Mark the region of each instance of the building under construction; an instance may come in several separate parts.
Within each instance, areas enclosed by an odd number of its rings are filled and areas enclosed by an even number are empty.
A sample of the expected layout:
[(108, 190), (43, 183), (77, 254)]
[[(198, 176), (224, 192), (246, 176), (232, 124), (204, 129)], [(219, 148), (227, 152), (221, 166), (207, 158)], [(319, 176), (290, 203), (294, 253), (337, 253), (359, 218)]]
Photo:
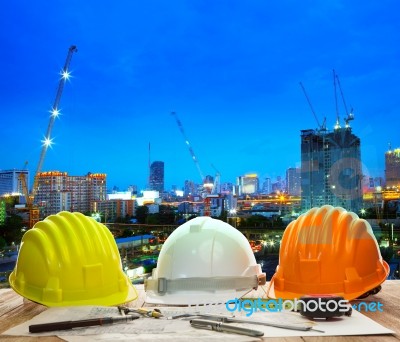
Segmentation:
[[(326, 117), (321, 125), (301, 81), (300, 83), (319, 128), (315, 129), (301, 130), (301, 210), (304, 211), (327, 204), (334, 206), (339, 206), (357, 213), (361, 210), (363, 204), (362, 181), (362, 175), (360, 139), (351, 132), (350, 122), (355, 119), (352, 110), (348, 110), (338, 76), (333, 69), (333, 79), (336, 109), (336, 123), (332, 132), (326, 129)], [(344, 127), (340, 126), (339, 110), (337, 94), (337, 86), (339, 87), (345, 110)]]
[(342, 128), (337, 125), (331, 133), (326, 130), (314, 130), (310, 129), (301, 131), (301, 210), (306, 211), (313, 207), (318, 207), (327, 204), (335, 206), (340, 206), (350, 211), (359, 212), (362, 207), (362, 172), (361, 163), (360, 140), (357, 136), (353, 134), (350, 125)]

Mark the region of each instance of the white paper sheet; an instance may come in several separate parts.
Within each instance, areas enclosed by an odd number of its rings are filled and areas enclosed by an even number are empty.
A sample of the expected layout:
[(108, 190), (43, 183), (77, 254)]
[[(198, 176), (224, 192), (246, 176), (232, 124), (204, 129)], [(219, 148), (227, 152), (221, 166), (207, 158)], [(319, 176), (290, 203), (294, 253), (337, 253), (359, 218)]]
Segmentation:
[[(10, 329), (2, 334), (7, 335), (39, 336), (56, 335), (69, 342), (84, 341), (123, 341), (132, 340), (133, 334), (135, 341), (140, 341), (165, 340), (183, 341), (192, 340), (206, 342), (215, 339), (225, 339), (228, 334), (204, 329), (197, 329), (190, 326), (189, 319), (159, 319), (143, 317), (128, 323), (80, 328), (69, 330), (37, 334), (29, 333), (29, 325), (43, 323), (94, 318), (120, 315), (116, 307), (100, 307), (86, 306), (84, 307), (72, 307), (50, 308), (40, 314), (29, 321)], [(238, 323), (227, 323), (238, 326), (264, 331), (264, 337), (317, 336), (365, 335), (374, 334), (390, 334), (394, 332), (354, 310), (352, 316), (314, 322), (311, 322), (297, 313), (289, 312), (255, 312), (249, 319), (306, 326), (311, 324), (316, 329), (324, 331), (324, 333), (311, 330), (307, 331), (290, 330), (259, 325)], [(175, 308), (163, 307), (159, 308), (166, 317), (185, 312), (193, 313), (199, 309), (179, 307)], [(229, 334), (229, 339), (233, 341), (260, 341), (260, 339), (234, 334)], [(213, 314), (219, 313), (227, 315), (227, 311), (222, 308), (215, 307), (211, 309)], [(238, 318), (245, 318), (244, 313), (234, 316)]]

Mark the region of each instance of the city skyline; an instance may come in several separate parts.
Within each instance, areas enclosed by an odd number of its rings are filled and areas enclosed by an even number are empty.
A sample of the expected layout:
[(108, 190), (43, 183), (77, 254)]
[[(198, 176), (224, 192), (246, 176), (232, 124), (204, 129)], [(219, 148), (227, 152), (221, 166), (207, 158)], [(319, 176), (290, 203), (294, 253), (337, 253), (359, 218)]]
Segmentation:
[[(355, 120), (351, 122), (353, 133), (361, 138), (361, 158), (365, 176), (384, 177), (384, 161), (389, 142), (395, 148), (400, 145), (397, 131), (400, 108), (398, 79), (400, 75), (399, 57), (400, 53), (397, 34), (400, 30), (399, 3), (387, 0), (377, 4), (366, 4), (360, 1), (327, 3), (291, 2), (276, 4), (254, 1), (251, 5), (240, 3), (190, 2), (135, 4), (125, 1), (109, 6), (93, 6), (77, 1), (48, 3), (44, 1), (8, 3), (4, 7), (1, 32), (3, 75), (0, 80), (3, 143), (0, 169), (22, 169), (26, 160), (31, 173), (35, 172), (59, 78), (69, 46), (76, 45), (78, 49), (71, 62), (71, 78), (65, 86), (60, 104), (61, 116), (55, 121), (53, 131), (54, 145), (47, 152), (42, 171), (62, 171), (76, 176), (89, 173), (107, 173), (107, 187), (125, 189), (132, 183), (144, 190), (149, 178), (149, 162), (161, 161), (165, 162), (165, 190), (175, 185), (182, 189), (185, 180), (202, 181), (184, 138), (170, 112), (176, 112), (204, 175), (215, 175), (217, 169), (221, 176), (221, 183), (235, 181), (237, 177), (256, 172), (262, 181), (267, 177), (274, 179), (300, 163), (300, 131), (315, 128), (326, 118), (327, 129), (332, 129), (336, 121), (336, 108), (332, 70), (336, 69), (348, 108), (354, 107)], [(345, 112), (341, 95), (337, 89), (338, 110), (342, 125)], [(298, 82), (303, 83), (316, 114), (316, 120)]]

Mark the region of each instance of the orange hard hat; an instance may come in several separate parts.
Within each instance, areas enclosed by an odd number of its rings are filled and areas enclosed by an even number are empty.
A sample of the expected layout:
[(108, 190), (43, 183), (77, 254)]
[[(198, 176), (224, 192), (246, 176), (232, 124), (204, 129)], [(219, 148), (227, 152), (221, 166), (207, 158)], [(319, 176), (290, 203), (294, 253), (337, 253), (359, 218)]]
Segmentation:
[(378, 245), (370, 225), (366, 220), (360, 219), (354, 212), (349, 212), (342, 208), (325, 205), (318, 208), (313, 208), (300, 216), (289, 224), (283, 235), (280, 248), (279, 261), (276, 272), (271, 280), (268, 296), (276, 298), (292, 299), (311, 294), (332, 294), (339, 295), (348, 300), (357, 298), (367, 293), (377, 293), (376, 288), (385, 281), (389, 272), (389, 266), (382, 258)]

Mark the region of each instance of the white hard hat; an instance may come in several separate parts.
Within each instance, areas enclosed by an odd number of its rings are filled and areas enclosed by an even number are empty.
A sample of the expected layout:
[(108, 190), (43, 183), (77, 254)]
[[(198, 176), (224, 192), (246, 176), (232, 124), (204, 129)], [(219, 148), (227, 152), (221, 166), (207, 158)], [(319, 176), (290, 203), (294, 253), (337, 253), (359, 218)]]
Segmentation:
[(145, 281), (146, 303), (177, 305), (190, 305), (212, 303), (224, 303), (230, 300), (241, 297), (250, 291), (265, 283), (266, 276), (261, 270), (261, 266), (257, 264), (254, 255), (247, 239), (242, 233), (223, 221), (209, 217), (197, 217), (178, 227), (167, 239), (163, 245), (158, 258), (157, 268), (153, 269), (152, 276)]

